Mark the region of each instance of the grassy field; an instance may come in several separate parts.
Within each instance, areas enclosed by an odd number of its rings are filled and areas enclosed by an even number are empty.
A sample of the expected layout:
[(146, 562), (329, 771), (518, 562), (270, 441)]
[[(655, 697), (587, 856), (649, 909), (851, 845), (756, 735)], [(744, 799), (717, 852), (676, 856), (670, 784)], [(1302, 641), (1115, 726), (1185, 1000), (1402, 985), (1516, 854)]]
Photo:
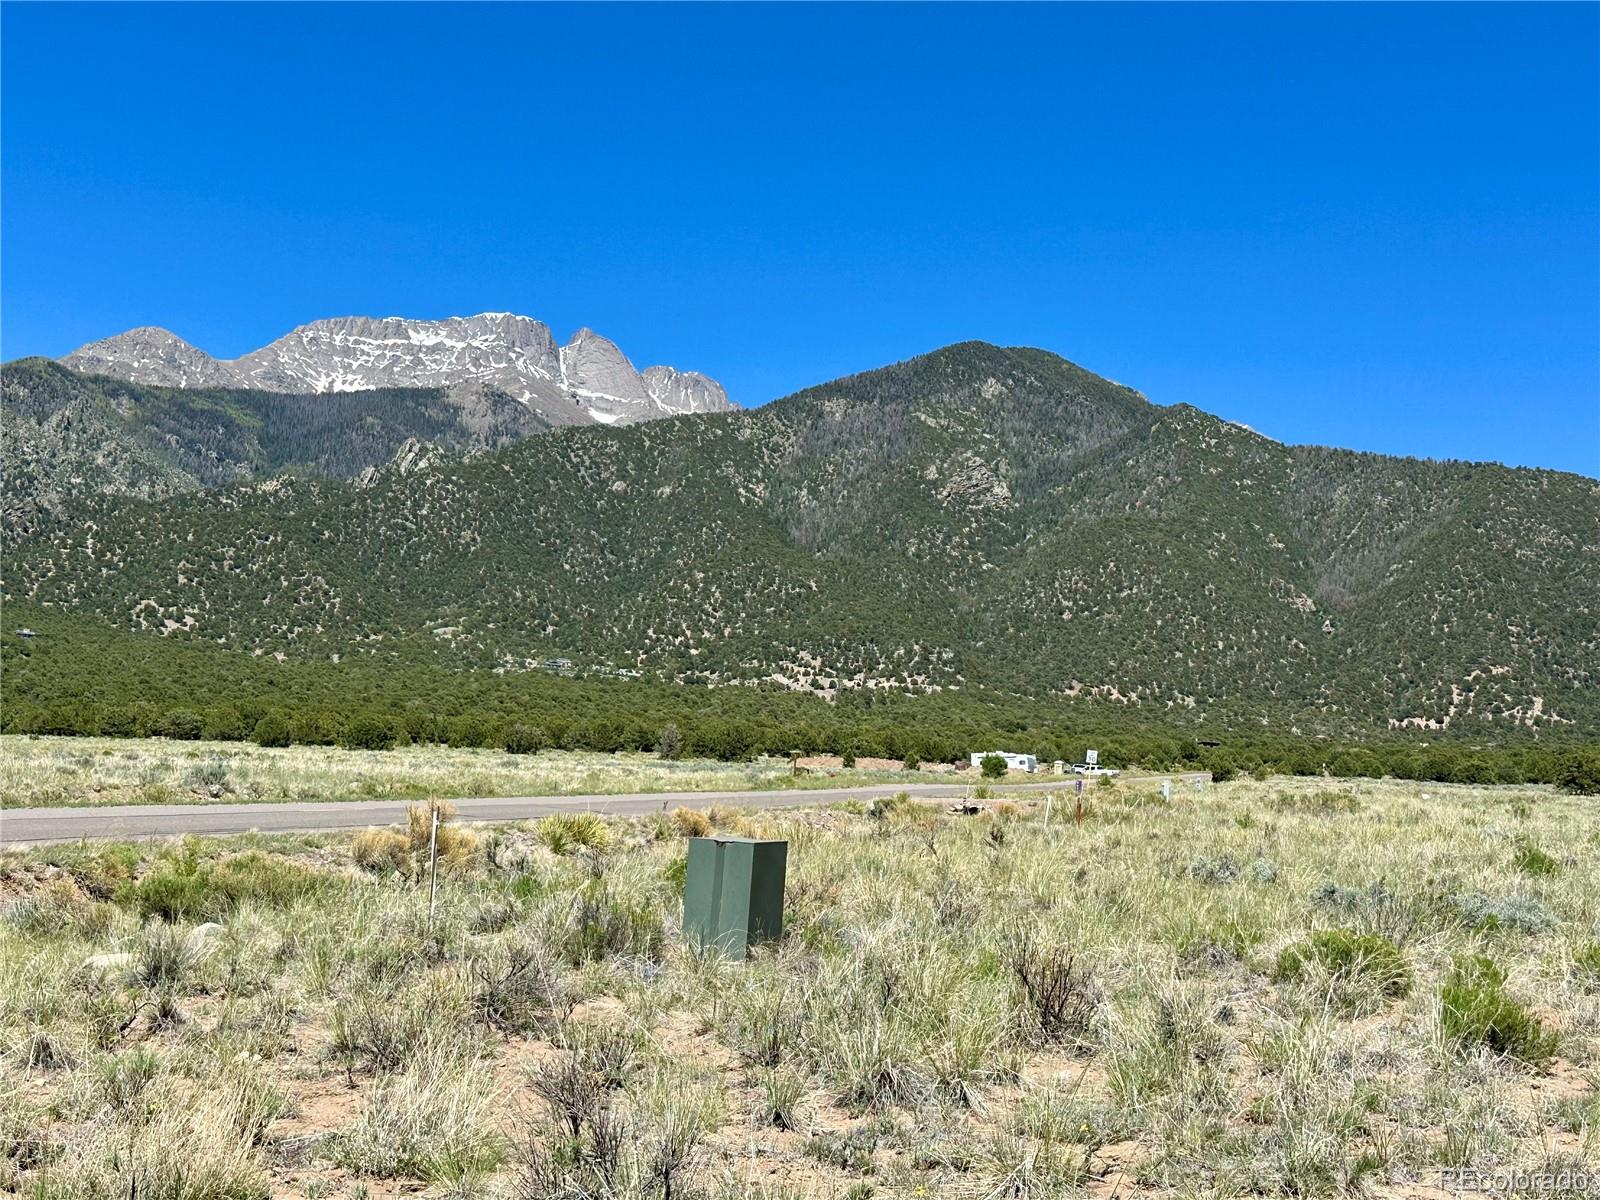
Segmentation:
[(250, 743), (11, 735), (0, 738), (0, 807), (242, 802), (333, 801), (346, 799), (598, 794), (662, 791), (723, 791), (849, 786), (900, 779), (898, 771), (815, 769), (795, 777), (787, 760), (764, 759), (748, 764), (705, 760), (666, 761), (653, 754), (544, 751), (527, 757), (496, 750), (419, 745), (377, 752), (310, 746), (263, 748)]
[(1589, 1171), (1600, 1157), (1600, 824), (1594, 802), (1534, 790), (1320, 780), (1219, 784), (1167, 804), (1148, 786), (1121, 784), (1097, 793), (1081, 821), (1044, 821), (1036, 801), (963, 817), (911, 803), (710, 815), (721, 829), (790, 839), (786, 936), (742, 964), (697, 951), (679, 931), (686, 834), (703, 818), (549, 818), (539, 825), (447, 830), (435, 920), (417, 859), (425, 812), (410, 831), (40, 849), (0, 858), (0, 1188), (39, 1198), (216, 1200), (427, 1195), (597, 1198), (1437, 1195), (1443, 1169)]

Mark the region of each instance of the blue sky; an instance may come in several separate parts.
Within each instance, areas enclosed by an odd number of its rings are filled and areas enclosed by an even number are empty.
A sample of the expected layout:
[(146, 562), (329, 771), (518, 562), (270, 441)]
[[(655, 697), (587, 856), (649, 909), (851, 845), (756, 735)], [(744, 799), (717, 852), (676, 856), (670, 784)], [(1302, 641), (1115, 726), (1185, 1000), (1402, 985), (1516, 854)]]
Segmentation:
[(746, 404), (968, 338), (1045, 347), (1167, 403), (1185, 401), (1284, 439), (1437, 457), (1486, 458), (1600, 474), (1600, 13), (1596, 5), (557, 7), (6, 4), (0, 12), (0, 353), (57, 355), (133, 325), (161, 324), (218, 356), (236, 356), (318, 316), (521, 312), (549, 321), (560, 338), (587, 324), (616, 340), (639, 365), (662, 362), (712, 373)]

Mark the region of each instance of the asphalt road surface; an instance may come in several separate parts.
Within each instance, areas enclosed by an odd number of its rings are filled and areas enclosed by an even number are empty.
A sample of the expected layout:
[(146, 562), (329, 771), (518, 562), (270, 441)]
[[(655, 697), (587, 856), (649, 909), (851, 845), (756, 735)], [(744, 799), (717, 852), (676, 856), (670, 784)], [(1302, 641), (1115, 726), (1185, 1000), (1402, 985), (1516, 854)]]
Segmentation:
[[(0, 846), (96, 839), (138, 839), (188, 834), (214, 835), (332, 830), (403, 823), (412, 800), (371, 800), (312, 803), (281, 803), (22, 808), (0, 810)], [(721, 803), (760, 808), (820, 806), (850, 797), (863, 800), (905, 792), (918, 799), (956, 799), (970, 794), (973, 784), (891, 784), (844, 788), (713, 792), (666, 792), (568, 796), (451, 799), (463, 821), (496, 822), (533, 819), (557, 812), (588, 811), (613, 815), (639, 815), (676, 807), (704, 808)], [(1075, 780), (1058, 778), (1052, 782), (995, 787), (995, 792), (1070, 791)], [(1173, 774), (1174, 783), (1195, 781), (1203, 776)]]

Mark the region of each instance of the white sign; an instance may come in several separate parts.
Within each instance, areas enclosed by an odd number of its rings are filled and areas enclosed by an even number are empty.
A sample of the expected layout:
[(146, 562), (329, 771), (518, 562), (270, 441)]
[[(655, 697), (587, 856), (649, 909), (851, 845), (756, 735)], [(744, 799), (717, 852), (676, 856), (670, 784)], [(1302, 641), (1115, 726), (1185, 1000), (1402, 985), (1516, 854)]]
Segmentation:
[(1098, 749), (1090, 749), (1086, 751), (1086, 763), (1092, 766), (1098, 763)]

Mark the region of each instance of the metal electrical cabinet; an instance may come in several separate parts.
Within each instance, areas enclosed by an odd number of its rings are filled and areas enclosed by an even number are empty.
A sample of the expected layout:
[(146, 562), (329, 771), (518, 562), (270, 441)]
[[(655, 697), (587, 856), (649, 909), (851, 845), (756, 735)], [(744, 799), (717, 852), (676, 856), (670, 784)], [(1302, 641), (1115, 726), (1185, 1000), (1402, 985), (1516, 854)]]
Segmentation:
[(787, 853), (787, 841), (740, 838), (697, 837), (689, 839), (684, 901), (684, 928), (686, 936), (705, 946), (714, 946), (729, 957), (745, 958), (750, 944), (781, 936)]

